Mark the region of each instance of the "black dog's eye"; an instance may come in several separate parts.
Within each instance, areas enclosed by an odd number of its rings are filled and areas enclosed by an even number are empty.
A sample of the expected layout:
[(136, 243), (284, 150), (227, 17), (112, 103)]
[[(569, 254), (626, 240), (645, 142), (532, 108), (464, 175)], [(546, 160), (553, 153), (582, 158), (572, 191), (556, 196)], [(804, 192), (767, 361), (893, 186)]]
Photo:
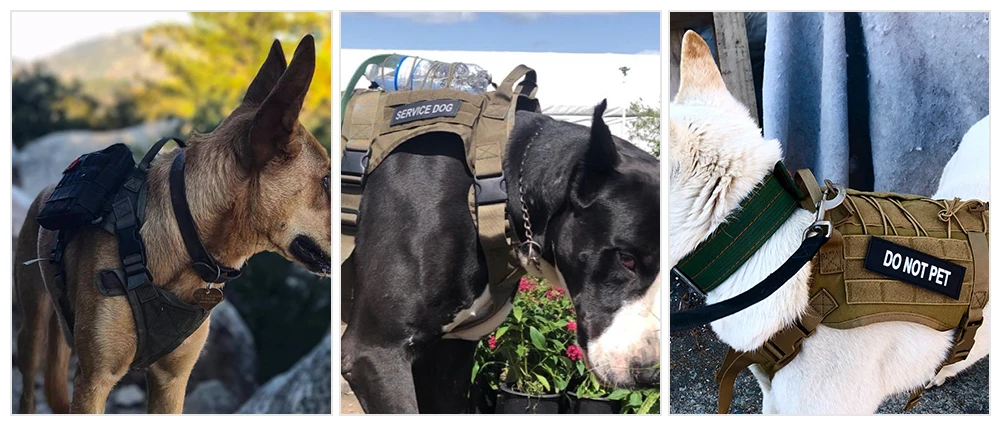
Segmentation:
[(635, 265), (635, 258), (629, 254), (625, 253), (619, 253), (620, 260), (623, 266), (628, 269), (634, 271)]
[(329, 194), (330, 192), (330, 175), (325, 175), (327, 176), (324, 176), (322, 184), (325, 191)]

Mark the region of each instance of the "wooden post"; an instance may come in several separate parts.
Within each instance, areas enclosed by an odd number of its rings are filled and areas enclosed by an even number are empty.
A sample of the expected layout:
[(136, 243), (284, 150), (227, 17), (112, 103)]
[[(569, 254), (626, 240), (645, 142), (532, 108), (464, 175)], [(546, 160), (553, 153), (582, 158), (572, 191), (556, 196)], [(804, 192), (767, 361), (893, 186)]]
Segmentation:
[(753, 76), (744, 15), (742, 12), (728, 12), (724, 13), (713, 13), (716, 44), (719, 64), (723, 79), (729, 92), (739, 101), (748, 108), (752, 116), (759, 124), (761, 120), (757, 116), (757, 110)]

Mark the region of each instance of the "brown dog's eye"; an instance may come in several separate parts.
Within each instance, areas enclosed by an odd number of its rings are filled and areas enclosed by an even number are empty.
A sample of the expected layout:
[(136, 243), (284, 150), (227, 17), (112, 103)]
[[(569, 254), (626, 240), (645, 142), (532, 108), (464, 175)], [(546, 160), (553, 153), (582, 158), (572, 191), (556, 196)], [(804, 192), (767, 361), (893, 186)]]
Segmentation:
[(330, 175), (326, 175), (323, 179), (323, 187), (325, 191), (329, 194), (330, 192)]
[(634, 270), (635, 266), (635, 261), (634, 257), (626, 253), (620, 253), (619, 255), (622, 265), (626, 268), (630, 270)]

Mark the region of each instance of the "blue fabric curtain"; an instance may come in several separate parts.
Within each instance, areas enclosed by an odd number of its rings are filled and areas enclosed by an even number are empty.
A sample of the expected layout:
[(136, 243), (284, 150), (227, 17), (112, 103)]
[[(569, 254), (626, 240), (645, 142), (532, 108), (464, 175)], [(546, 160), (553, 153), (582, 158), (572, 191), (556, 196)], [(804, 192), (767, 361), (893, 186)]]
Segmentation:
[(781, 140), (789, 169), (810, 167), (820, 179), (828, 179), (861, 190), (880, 190), (929, 195), (935, 192), (941, 172), (969, 127), (988, 114), (989, 18), (987, 13), (768, 13), (762, 93), (764, 136)]

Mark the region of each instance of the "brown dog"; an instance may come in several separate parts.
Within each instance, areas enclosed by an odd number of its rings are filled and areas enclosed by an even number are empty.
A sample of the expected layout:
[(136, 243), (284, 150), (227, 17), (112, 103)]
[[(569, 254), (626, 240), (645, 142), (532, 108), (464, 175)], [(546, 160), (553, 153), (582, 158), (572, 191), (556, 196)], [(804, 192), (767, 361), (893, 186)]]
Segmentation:
[[(186, 154), (187, 199), (201, 239), (210, 253), (224, 265), (238, 267), (257, 252), (274, 251), (320, 275), (329, 275), (331, 238), (330, 160), (327, 152), (297, 120), (315, 69), (314, 38), (305, 36), (287, 67), (279, 41), (275, 41), (267, 58), (248, 89), (241, 105), (211, 133), (192, 135)], [(18, 366), (24, 378), (19, 412), (35, 412), (34, 383), (47, 340), (44, 391), (53, 412), (103, 413), (109, 392), (127, 371), (136, 354), (136, 327), (126, 296), (104, 297), (94, 284), (100, 270), (120, 267), (117, 237), (99, 229), (83, 228), (67, 247), (64, 258), (68, 298), (76, 320), (72, 334), (79, 361), (71, 405), (68, 394), (68, 365), (71, 349), (63, 335), (47, 286), (53, 283), (56, 266), (45, 261), (24, 265), (25, 261), (49, 256), (56, 233), (40, 228), (35, 218), (52, 191), (44, 189), (31, 206), (17, 243), (15, 262), (15, 284), (23, 321), (18, 336)], [(140, 232), (147, 248), (148, 264), (155, 285), (167, 290), (186, 302), (194, 304), (193, 291), (206, 286), (192, 268), (171, 207), (167, 172), (179, 149), (158, 156), (149, 170), (147, 214)], [(179, 413), (182, 409), (187, 381), (207, 336), (210, 321), (206, 321), (183, 344), (147, 368), (149, 413)]]

